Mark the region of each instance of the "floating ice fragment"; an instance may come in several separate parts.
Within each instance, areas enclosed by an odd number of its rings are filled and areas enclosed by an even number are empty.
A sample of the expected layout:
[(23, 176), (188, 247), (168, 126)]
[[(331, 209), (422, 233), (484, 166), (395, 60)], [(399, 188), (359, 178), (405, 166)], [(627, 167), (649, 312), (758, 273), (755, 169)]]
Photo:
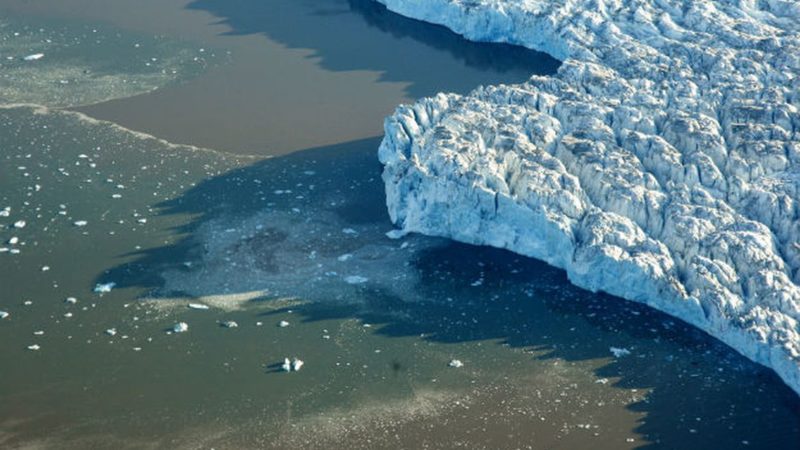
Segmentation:
[(304, 364), (305, 363), (301, 360), (295, 357), (292, 362), (292, 367), (291, 367), (293, 371), (299, 371), (302, 367)]
[(403, 230), (396, 229), (390, 231), (386, 233), (386, 236), (391, 239), (399, 239), (403, 237), (407, 234), (409, 234), (407, 232)]
[(40, 345), (35, 344), (27, 346), (27, 349), (32, 351), (36, 351), (40, 350), (41, 347), (39, 346)]
[(74, 297), (68, 297), (65, 299), (65, 303), (70, 304), (75, 304), (77, 303), (77, 299)]
[(238, 323), (234, 321), (230, 320), (232, 321), (225, 321), (221, 323), (222, 326), (226, 328), (236, 328), (238, 327)]
[(282, 370), (283, 370), (286, 372), (291, 372), (292, 368), (291, 361), (288, 359), (290, 358), (285, 358), (283, 363), (281, 366)]
[(147, 223), (147, 219), (145, 218), (141, 218), (136, 221), (141, 224), (145, 224)]
[(69, 318), (73, 317), (73, 313), (69, 312), (68, 312), (63, 315), (65, 318)]
[(44, 55), (43, 53), (34, 53), (36, 54), (31, 54), (24, 57), (23, 59), (26, 61), (33, 61), (41, 59), (45, 56)]
[(291, 324), (287, 321), (283, 320), (281, 320), (278, 325), (279, 327), (284, 328), (289, 326)]
[(204, 304), (194, 303), (189, 303), (188, 306), (190, 309), (201, 310), (208, 310), (209, 308), (210, 307)]
[(359, 233), (355, 230), (351, 228), (346, 228), (342, 229), (343, 234), (347, 234), (354, 235)]
[(348, 253), (349, 254), (344, 254), (338, 257), (337, 260), (341, 262), (345, 262), (349, 260), (353, 257), (353, 255)]
[(178, 322), (180, 323), (176, 323), (171, 330), (175, 333), (182, 333), (188, 331), (189, 327), (187, 323), (183, 322)]
[(117, 330), (114, 328), (110, 328), (105, 331), (106, 334), (110, 336), (114, 336), (117, 334)]
[(0, 217), (9, 217), (11, 212), (11, 208), (10, 207), (6, 207), (1, 210), (0, 211)]
[(18, 220), (20, 221), (16, 221), (13, 225), (14, 228), (20, 229), (25, 227), (26, 225), (26, 221), (22, 220)]
[(19, 243), (19, 238), (15, 236), (13, 237), (12, 237), (7, 241), (9, 245), (15, 245)]
[(631, 354), (630, 350), (624, 348), (610, 347), (609, 349), (612, 354), (617, 358), (627, 356)]
[(79, 220), (72, 223), (77, 227), (83, 227), (87, 225), (88, 223), (87, 221), (83, 220)]
[(0, 311), (0, 319), (5, 319), (10, 316), (10, 313), (9, 313), (5, 311)]
[(349, 284), (362, 284), (367, 282), (368, 278), (362, 276), (354, 275), (353, 276), (349, 276), (345, 277), (345, 281)]
[(42, 272), (45, 272), (50, 270), (50, 267), (45, 265), (46, 266), (42, 266), (41, 269)]
[(37, 336), (41, 336), (45, 334), (46, 333), (42, 330), (38, 330), (33, 332), (33, 334)]
[(460, 368), (464, 365), (462, 361), (457, 359), (452, 359), (448, 364), (449, 367), (456, 368)]
[(98, 283), (94, 288), (94, 292), (97, 293), (107, 293), (111, 291), (116, 285), (116, 283), (114, 282), (110, 282), (106, 283)]

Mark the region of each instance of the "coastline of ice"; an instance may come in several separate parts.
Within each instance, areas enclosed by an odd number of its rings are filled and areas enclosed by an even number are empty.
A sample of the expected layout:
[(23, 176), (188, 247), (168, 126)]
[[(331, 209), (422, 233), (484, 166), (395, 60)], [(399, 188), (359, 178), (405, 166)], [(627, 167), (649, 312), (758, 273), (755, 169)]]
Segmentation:
[(693, 324), (757, 362), (773, 368), (790, 387), (800, 393), (800, 112), (800, 4), (785, 0), (720, 2), (709, 0), (615, 1), (473, 0), (377, 0), (399, 14), (444, 25), (472, 40), (514, 43), (549, 53), (565, 62), (555, 77), (535, 77), (521, 85), (480, 87), (467, 96), (441, 94), (398, 109), (385, 123), (385, 137), (380, 149), (389, 212), (400, 233), (416, 232), (509, 249), (564, 269), (575, 285), (644, 303)]

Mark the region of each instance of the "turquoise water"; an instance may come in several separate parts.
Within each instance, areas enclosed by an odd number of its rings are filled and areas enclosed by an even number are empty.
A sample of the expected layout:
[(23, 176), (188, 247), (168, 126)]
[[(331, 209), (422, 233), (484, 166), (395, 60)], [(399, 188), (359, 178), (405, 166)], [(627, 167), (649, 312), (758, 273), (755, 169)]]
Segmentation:
[[(377, 158), (379, 117), (342, 143), (337, 133), (307, 131), (329, 144), (308, 148), (298, 136), (297, 151), (254, 157), (174, 144), (75, 112), (38, 106), (0, 107), (0, 210), (8, 207), (9, 215), (0, 219), (0, 308), (11, 315), (0, 322), (0, 447), (7, 448), (670, 448), (797, 448), (800, 401), (774, 375), (692, 328), (646, 308), (572, 287), (560, 270), (506, 252), (418, 236), (391, 240)], [(158, 96), (193, 95), (195, 104), (212, 104), (220, 94), (196, 95), (247, 50), (274, 44), (280, 32), (230, 33), (212, 39), (201, 31), (210, 21), (190, 21), (200, 8), (244, 32), (243, 17), (258, 16), (246, 1), (227, 3), (205, 1), (183, 10), (180, 2), (153, 3), (136, 14), (185, 18), (180, 30), (198, 28), (191, 44), (175, 36), (157, 37), (140, 22), (95, 24), (118, 45), (150, 38), (160, 59), (186, 48), (190, 70), (146, 80), (160, 89), (137, 97), (117, 99), (120, 110), (134, 98), (153, 106)], [(368, 10), (382, 20), (371, 30), (393, 36), (396, 47), (423, 45), (452, 56), (467, 71), (475, 69), (474, 47), (440, 31), (397, 32), (380, 10)], [(365, 4), (321, 1), (272, 3), (284, 14), (343, 24), (363, 16)], [(311, 70), (352, 75), (354, 84), (384, 95), (353, 98), (363, 103), (398, 103), (408, 92), (385, 88), (395, 81), (371, 78), (325, 63), (297, 69), (291, 87)], [(83, 33), (96, 17), (59, 19), (19, 9), (12, 20), (58, 22), (66, 35)], [(95, 93), (82, 89), (29, 101), (61, 106)], [(500, 57), (480, 67), (493, 82), (505, 81), (508, 61)], [(218, 48), (219, 62), (195, 67), (192, 56), (201, 49)], [(76, 48), (76, 67), (101, 66), (96, 53)], [(414, 81), (414, 73), (389, 68), (386, 75), (411, 80), (418, 90), (448, 88)], [(116, 61), (106, 67), (114, 77), (138, 77), (130, 65)], [(300, 372), (283, 373), (278, 366), (287, 358), (298, 357), (306, 362)], [(289, 88), (267, 84), (253, 98)], [(149, 113), (168, 124), (172, 116), (154, 107)], [(92, 292), (97, 283), (116, 283), (109, 293)], [(189, 324), (187, 333), (169, 332), (178, 321)], [(41, 79), (53, 79), (51, 66), (40, 65)], [(629, 350), (629, 355), (614, 357), (611, 347)], [(208, 311), (188, 308), (189, 303), (209, 305)], [(452, 359), (463, 361), (463, 368), (448, 367)], [(116, 90), (102, 99), (132, 94)], [(337, 12), (319, 16), (322, 5)]]

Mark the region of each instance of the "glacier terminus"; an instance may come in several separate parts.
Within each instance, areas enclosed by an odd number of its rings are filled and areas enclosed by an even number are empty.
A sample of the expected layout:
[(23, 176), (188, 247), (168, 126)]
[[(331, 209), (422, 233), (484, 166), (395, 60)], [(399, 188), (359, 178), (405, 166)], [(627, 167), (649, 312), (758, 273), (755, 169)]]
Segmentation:
[(800, 52), (800, 2), (788, 0), (378, 0), (393, 11), (415, 19), (441, 24), (474, 41), (513, 43), (550, 54), (564, 62), (554, 77), (535, 76), (523, 84), (479, 87), (468, 95), (440, 94), (399, 108), (385, 122), (385, 136), (379, 151), (391, 219), (402, 232), (415, 232), (508, 249), (564, 269), (575, 285), (644, 303), (695, 325), (754, 360), (774, 369), (791, 388), (800, 393)]

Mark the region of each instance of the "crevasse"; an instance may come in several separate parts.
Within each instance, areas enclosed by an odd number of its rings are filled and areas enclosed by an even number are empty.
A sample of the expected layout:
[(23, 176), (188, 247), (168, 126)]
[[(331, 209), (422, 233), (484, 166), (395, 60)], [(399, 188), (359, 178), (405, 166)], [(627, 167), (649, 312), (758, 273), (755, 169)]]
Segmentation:
[(800, 393), (800, 112), (800, 2), (785, 0), (378, 0), (394, 11), (412, 18), (442, 24), (472, 40), (513, 43), (549, 53), (565, 62), (554, 77), (534, 77), (524, 84), (482, 87), (465, 96), (441, 94), (398, 109), (385, 123), (385, 136), (379, 151), (391, 219), (402, 231), (449, 237), (464, 242), (506, 248), (565, 269), (574, 284), (647, 304), (701, 328), (753, 360), (773, 368), (791, 388)]

